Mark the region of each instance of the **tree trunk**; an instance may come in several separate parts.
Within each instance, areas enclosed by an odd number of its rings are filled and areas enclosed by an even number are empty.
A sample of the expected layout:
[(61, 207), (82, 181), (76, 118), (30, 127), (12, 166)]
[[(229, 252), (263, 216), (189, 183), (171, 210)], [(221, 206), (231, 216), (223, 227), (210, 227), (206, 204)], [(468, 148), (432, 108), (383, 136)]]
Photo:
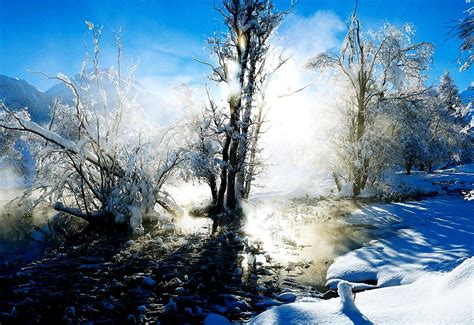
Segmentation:
[(369, 170), (370, 158), (365, 158), (364, 161), (364, 167), (362, 177), (361, 186), (361, 190), (365, 189), (365, 188), (368, 178), (369, 175), (368, 174)]
[(413, 168), (413, 163), (411, 162), (406, 162), (405, 165), (406, 174), (409, 175), (411, 174), (412, 166)]
[[(246, 175), (251, 167), (246, 168), (245, 163), (246, 163), (249, 143), (249, 133), (251, 121), (252, 107), (252, 103), (255, 93), (256, 62), (257, 57), (251, 57), (247, 60), (249, 61), (249, 68), (248, 77), (245, 95), (245, 104), (242, 118), (241, 139), (239, 142), (238, 154), (239, 170), (237, 176), (236, 190), (239, 197), (244, 198), (248, 197), (246, 186), (248, 182), (252, 177), (252, 175)], [(255, 137), (252, 141), (258, 141)]]
[(337, 190), (340, 191), (341, 191), (341, 187), (342, 188), (340, 183), (339, 178), (336, 173), (336, 172), (333, 171), (332, 175), (336, 185)]
[(232, 139), (229, 156), (229, 167), (227, 177), (228, 177), (227, 184), (227, 202), (226, 204), (229, 209), (233, 209), (237, 206), (236, 188), (236, 181), (237, 167), (238, 169), (237, 162), (237, 150), (238, 144), (237, 140)]
[(362, 168), (357, 168), (355, 171), (355, 175), (353, 188), (353, 192), (354, 196), (358, 196), (365, 186), (368, 176), (369, 158), (364, 157), (365, 155), (362, 148), (360, 148), (360, 144), (365, 132), (366, 127), (365, 114), (366, 107), (365, 106), (366, 82), (363, 66), (363, 61), (362, 63), (362, 67), (359, 73), (359, 86), (357, 100), (357, 106), (356, 135), (356, 142), (358, 146), (356, 159), (362, 162), (363, 164)]
[(224, 212), (224, 203), (225, 195), (227, 187), (228, 165), (229, 157), (229, 149), (231, 141), (231, 136), (227, 133), (223, 148), (222, 155), (224, 165), (221, 171), (219, 191), (218, 191), (216, 207), (218, 212)]
[(216, 178), (212, 173), (209, 178), (209, 185), (211, 190), (212, 200), (212, 205), (215, 206), (217, 205), (218, 196), (217, 183)]
[(357, 181), (357, 177), (353, 184), (353, 196), (358, 196), (360, 193), (360, 181), (361, 180)]

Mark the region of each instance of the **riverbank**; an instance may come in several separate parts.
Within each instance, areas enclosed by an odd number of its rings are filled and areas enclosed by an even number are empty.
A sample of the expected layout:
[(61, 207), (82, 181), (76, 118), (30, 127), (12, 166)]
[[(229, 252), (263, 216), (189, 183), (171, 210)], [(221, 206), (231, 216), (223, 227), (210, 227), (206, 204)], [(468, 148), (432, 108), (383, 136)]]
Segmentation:
[[(220, 314), (233, 321), (244, 322), (272, 306), (281, 305), (302, 297), (327, 298), (336, 294), (324, 288), (324, 275), (336, 254), (360, 247), (367, 239), (369, 227), (349, 229), (341, 222), (341, 218), (358, 207), (353, 201), (331, 201), (323, 200), (310, 203), (294, 202), (282, 205), (259, 205), (240, 222), (220, 227), (214, 234), (211, 220), (185, 214), (180, 218), (148, 223), (146, 235), (135, 239), (119, 233), (104, 236), (88, 229), (70, 237), (30, 263), (22, 262), (13, 269), (4, 268), (0, 296), (0, 320), (4, 323), (37, 320), (41, 322), (61, 322), (64, 318), (73, 321), (123, 322), (129, 319), (155, 321), (166, 323), (200, 322), (209, 314)], [(277, 225), (286, 227), (283, 233)]]
[[(383, 295), (386, 286), (392, 286), (390, 294), (397, 294), (398, 287), (423, 280), (437, 272), (448, 272), (473, 254), (471, 239), (474, 232), (471, 213), (474, 209), (468, 187), (474, 184), (471, 174), (464, 166), (447, 177), (448, 171), (428, 176), (436, 178), (426, 182), (417, 174), (414, 184), (427, 184), (443, 195), (419, 201), (384, 204), (365, 199), (339, 199), (317, 198), (284, 199), (278, 196), (251, 202), (244, 206), (245, 219), (214, 229), (211, 219), (185, 214), (179, 218), (159, 216), (146, 224), (147, 234), (136, 239), (122, 233), (103, 235), (89, 229), (71, 235), (31, 261), (18, 261), (17, 265), (2, 264), (0, 283), (0, 322), (5, 323), (31, 322), (86, 322), (121, 323), (125, 322), (200, 323), (210, 314), (219, 314), (236, 323), (249, 321), (271, 323), (278, 319), (287, 322), (301, 321), (300, 314), (315, 317), (319, 315), (332, 315), (334, 310), (340, 311), (340, 299), (336, 297), (338, 284), (347, 280), (354, 291), (371, 289), (375, 290), (357, 293), (356, 306), (362, 301), (361, 314), (368, 319), (384, 320), (375, 314), (364, 314), (372, 302), (361, 297), (380, 297), (392, 301)], [(332, 289), (327, 292), (326, 275)], [(321, 306), (330, 306), (321, 314)]]
[(384, 204), (376, 204), (359, 210), (347, 219), (348, 225), (368, 223), (389, 231), (385, 236), (369, 242), (365, 246), (338, 257), (329, 268), (327, 274), (328, 286), (338, 290), (341, 296), (341, 288), (347, 287), (358, 294), (329, 300), (313, 299), (303, 299), (298, 302), (269, 310), (254, 318), (251, 324), (348, 323), (368, 324), (413, 323), (473, 323), (472, 308), (473, 304), (472, 285), (474, 278), (474, 212), (474, 203), (469, 191), (462, 196), (456, 195), (446, 195), (415, 202)]

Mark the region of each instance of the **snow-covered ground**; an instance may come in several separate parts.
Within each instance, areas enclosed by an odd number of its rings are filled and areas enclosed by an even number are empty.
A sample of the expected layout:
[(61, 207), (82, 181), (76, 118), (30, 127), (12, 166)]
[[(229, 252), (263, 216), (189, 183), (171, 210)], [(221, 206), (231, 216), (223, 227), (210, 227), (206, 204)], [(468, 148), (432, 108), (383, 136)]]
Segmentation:
[(348, 223), (363, 224), (372, 224), (386, 233), (381, 235), (380, 239), (372, 241), (366, 246), (348, 253), (336, 259), (329, 269), (327, 275), (333, 287), (338, 283), (334, 279), (342, 279), (354, 282), (362, 282), (377, 283), (377, 286), (390, 286), (410, 283), (428, 273), (435, 271), (448, 271), (458, 264), (461, 259), (471, 257), (474, 253), (474, 202), (460, 197), (443, 196), (417, 202), (399, 203), (374, 205), (355, 212), (348, 219)]
[(273, 308), (261, 314), (253, 320), (252, 324), (402, 324), (472, 324), (474, 307), (472, 302), (473, 296), (473, 285), (474, 257), (466, 260), (452, 271), (447, 273), (434, 273), (424, 277), (408, 285), (382, 288), (357, 294), (353, 305), (349, 303), (342, 304), (340, 298), (318, 301), (307, 300)]
[(391, 177), (390, 182), (393, 190), (407, 194), (436, 195), (445, 194), (463, 190), (472, 190), (474, 181), (474, 164), (469, 164), (447, 169), (437, 170), (432, 173), (414, 171), (411, 175), (407, 175), (404, 173), (398, 173)]
[[(338, 289), (343, 298), (336, 298), (328, 300), (313, 300), (303, 299), (294, 303), (273, 308), (261, 314), (253, 320), (253, 324), (351, 323), (362, 324), (379, 323), (400, 324), (426, 323), (455, 324), (472, 324), (474, 320), (474, 228), (474, 201), (458, 195), (443, 195), (454, 190), (470, 191), (474, 182), (474, 166), (470, 165), (437, 172), (431, 175), (400, 176), (401, 180), (415, 190), (423, 190), (431, 189), (442, 195), (422, 201), (372, 205), (352, 213), (345, 221), (349, 227), (354, 224), (370, 224), (380, 230), (380, 238), (368, 243), (363, 247), (338, 257), (330, 267), (327, 274), (328, 286)], [(348, 286), (355, 291), (369, 288), (373, 289), (357, 293), (354, 303), (352, 294), (343, 294)]]

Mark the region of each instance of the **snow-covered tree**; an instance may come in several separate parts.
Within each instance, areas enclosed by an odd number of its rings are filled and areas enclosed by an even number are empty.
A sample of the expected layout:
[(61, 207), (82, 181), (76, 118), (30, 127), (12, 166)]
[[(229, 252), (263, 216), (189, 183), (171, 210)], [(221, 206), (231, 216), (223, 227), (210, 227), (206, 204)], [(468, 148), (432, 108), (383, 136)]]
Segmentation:
[(394, 117), (396, 122), (394, 140), (396, 147), (396, 152), (395, 157), (399, 158), (399, 163), (403, 166), (409, 175), (414, 166), (420, 166), (421, 169), (427, 169), (431, 172), (436, 165), (440, 164), (444, 165), (460, 161), (461, 143), (460, 127), (454, 122), (455, 118), (445, 104), (439, 97), (437, 92), (433, 90), (427, 90), (427, 91), (415, 97), (401, 101), (397, 104), (400, 108), (399, 115)]
[[(0, 154), (0, 168), (10, 168), (17, 172), (22, 173), (24, 172), (22, 149), (22, 143), (24, 142), (18, 140), (22, 137), (17, 130), (8, 130), (0, 128), (0, 148), (2, 148), (2, 152)], [(27, 112), (20, 113), (28, 116)]]
[(428, 151), (423, 163), (427, 168), (429, 172), (432, 172), (434, 167), (438, 164), (448, 165), (454, 163), (459, 163), (461, 155), (461, 145), (462, 141), (461, 128), (456, 122), (454, 117), (451, 112), (439, 98), (434, 93), (430, 96), (427, 96), (424, 101), (425, 108), (427, 112), (429, 126), (428, 133)]
[(348, 84), (347, 124), (348, 132), (342, 145), (346, 156), (343, 170), (334, 174), (352, 184), (353, 195), (359, 195), (369, 181), (376, 182), (377, 174), (384, 165), (385, 158), (380, 159), (374, 152), (382, 152), (384, 149), (376, 146), (384, 142), (380, 140), (380, 126), (385, 130), (391, 130), (390, 125), (381, 120), (381, 113), (390, 110), (397, 109), (395, 101), (417, 95), (424, 88), (415, 87), (423, 82), (424, 77), (423, 72), (428, 69), (431, 61), (433, 46), (428, 43), (414, 43), (414, 28), (406, 23), (401, 29), (387, 23), (378, 31), (362, 32), (360, 22), (355, 9), (349, 23), (348, 30), (339, 54), (329, 53), (321, 53), (308, 62), (308, 67), (315, 70), (334, 69)]
[(457, 135), (458, 147), (458, 152), (460, 149), (459, 157), (460, 158), (452, 162), (471, 162), (471, 146), (469, 131), (469, 122), (464, 117), (465, 113), (469, 108), (463, 105), (458, 89), (454, 81), (448, 72), (443, 74), (437, 90), (438, 92), (438, 97), (443, 105), (447, 108), (451, 116), (449, 118), (454, 125), (453, 126), (459, 134)]
[(394, 163), (399, 164), (405, 169), (406, 174), (410, 174), (413, 168), (421, 163), (428, 154), (428, 147), (429, 125), (426, 113), (424, 109), (423, 102), (418, 98), (414, 98), (398, 103), (400, 107), (400, 112), (395, 121), (396, 125), (393, 141), (395, 148)]
[(440, 99), (448, 109), (452, 110), (453, 114), (458, 114), (462, 109), (462, 104), (458, 88), (457, 87), (449, 72), (447, 71), (442, 75), (438, 89), (438, 95)]
[(474, 55), (472, 51), (474, 44), (474, 7), (470, 7), (466, 12), (468, 16), (461, 20), (460, 20), (454, 29), (454, 34), (463, 41), (461, 46), (458, 60), (459, 64), (462, 64), (460, 71), (464, 71), (469, 69), (474, 61)]
[(286, 13), (276, 11), (272, 1), (265, 0), (223, 0), (223, 7), (217, 9), (223, 17), (227, 32), (208, 39), (208, 45), (218, 65), (206, 63), (212, 67), (212, 78), (215, 82), (228, 84), (228, 108), (224, 115), (226, 119), (224, 128), (225, 132), (222, 148), (221, 161), (221, 172), (216, 207), (220, 212), (225, 208), (233, 209), (237, 207), (240, 199), (248, 195), (259, 164), (256, 158), (258, 151), (258, 141), (261, 131), (261, 126), (264, 116), (258, 102), (268, 77), (269, 70), (278, 68), (285, 60), (279, 60), (272, 68), (267, 61), (271, 51), (270, 38)]
[[(93, 224), (126, 225), (134, 232), (139, 234), (143, 232), (142, 219), (158, 203), (171, 210), (174, 205), (162, 188), (175, 168), (182, 159), (181, 151), (174, 144), (173, 129), (161, 129), (143, 120), (135, 96), (131, 92), (134, 81), (134, 65), (127, 76), (122, 76), (120, 61), (122, 47), (119, 36), (116, 36), (118, 55), (117, 68), (104, 70), (99, 66), (100, 42), (103, 28), (88, 23), (93, 39), (92, 54), (88, 54), (80, 74), (80, 80), (73, 80), (62, 74), (49, 78), (59, 80), (68, 86), (74, 97), (74, 105), (59, 103), (53, 110), (50, 123), (46, 128), (35, 123), (23, 114), (13, 112), (4, 105), (0, 118), (0, 129), (20, 131), (36, 141), (31, 149), (36, 159), (38, 173), (32, 189), (40, 192), (39, 202), (51, 202), (56, 210), (79, 217)], [(104, 80), (114, 85), (113, 89), (104, 89)]]
[(205, 182), (210, 187), (212, 198), (212, 205), (216, 206), (218, 195), (218, 179), (222, 169), (222, 163), (221, 156), (225, 130), (223, 116), (221, 109), (214, 102), (209, 95), (209, 105), (204, 107), (202, 111), (194, 116), (189, 126), (190, 130), (190, 142), (186, 160), (189, 164), (189, 169), (193, 177)]

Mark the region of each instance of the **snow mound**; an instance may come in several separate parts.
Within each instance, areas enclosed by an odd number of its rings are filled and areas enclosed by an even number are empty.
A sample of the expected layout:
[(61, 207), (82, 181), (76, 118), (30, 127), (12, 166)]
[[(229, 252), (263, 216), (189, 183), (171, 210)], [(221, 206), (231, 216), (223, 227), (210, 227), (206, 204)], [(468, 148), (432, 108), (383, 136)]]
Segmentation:
[[(451, 272), (447, 274), (444, 278), (440, 283), (440, 287), (447, 291), (456, 289), (459, 286), (469, 282), (473, 278), (474, 270), (474, 257), (465, 260), (457, 267)], [(474, 282), (471, 281), (471, 287), (473, 290), (473, 296), (474, 294)]]
[(474, 320), (473, 307), (474, 258), (470, 257), (449, 273), (433, 273), (410, 284), (377, 289), (358, 293), (355, 302), (352, 298), (351, 285), (346, 282), (340, 282), (338, 290), (343, 302), (338, 298), (313, 302), (297, 302), (273, 308), (264, 312), (251, 321), (251, 324), (391, 324), (472, 324)]
[(328, 286), (334, 289), (337, 285), (337, 280), (375, 284), (380, 287), (408, 284), (433, 271), (449, 271), (463, 259), (468, 258), (474, 255), (474, 243), (472, 239), (474, 235), (474, 201), (465, 200), (460, 197), (450, 197), (446, 196), (417, 202), (411, 202), (373, 205), (362, 209), (351, 215), (347, 220), (351, 224), (368, 224), (371, 219), (371, 224), (383, 229), (384, 233), (380, 234), (379, 239), (369, 243), (364, 247), (350, 252), (335, 259), (334, 263), (329, 268), (327, 274)]
[(363, 258), (359, 258), (358, 251), (354, 251), (344, 255), (345, 259), (345, 263), (334, 263), (329, 269), (327, 275), (328, 281), (327, 286), (334, 290), (337, 286), (341, 279), (352, 282), (377, 282), (378, 273), (377, 272), (377, 260), (371, 261), (364, 260)]
[(338, 290), (337, 291), (341, 301), (341, 311), (346, 312), (358, 312), (358, 308), (356, 306), (354, 302), (354, 295), (352, 291), (352, 287), (350, 283), (345, 281), (340, 281), (337, 286)]

